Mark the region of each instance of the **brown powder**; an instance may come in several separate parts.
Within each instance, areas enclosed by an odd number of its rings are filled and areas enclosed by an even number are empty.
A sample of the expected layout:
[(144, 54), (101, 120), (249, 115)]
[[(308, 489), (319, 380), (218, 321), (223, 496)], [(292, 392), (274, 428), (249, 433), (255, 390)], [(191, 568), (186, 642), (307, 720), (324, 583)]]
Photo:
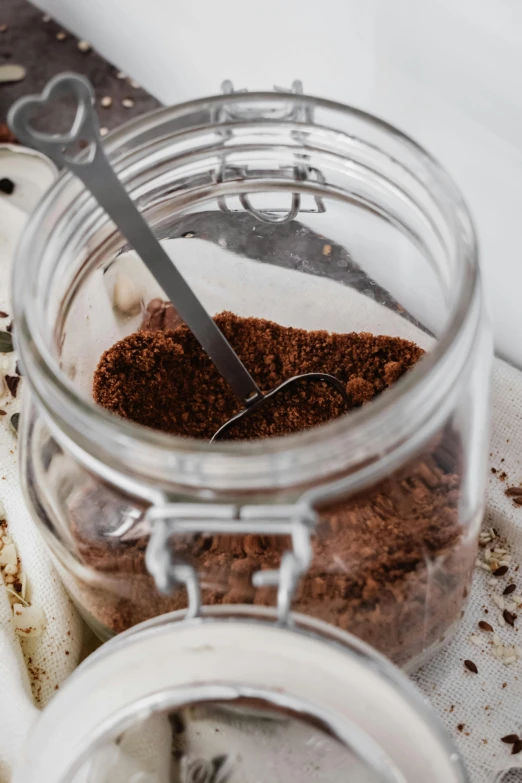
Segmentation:
[[(406, 465), (374, 487), (318, 510), (320, 522), (313, 540), (313, 561), (296, 592), (293, 609), (324, 619), (360, 636), (399, 663), (405, 663), (443, 639), (460, 615), (474, 562), (475, 542), (463, 539), (458, 517), (460, 477), (460, 445), (449, 424)], [(155, 332), (148, 312), (147, 330), (131, 335), (108, 350), (100, 360), (94, 383), (95, 401), (115, 413), (145, 425), (189, 437), (210, 438), (218, 427), (239, 409), (237, 401), (185, 326)], [(365, 334), (336, 335), (287, 328), (270, 322), (223, 313), (216, 320), (262, 389), (269, 389), (295, 373), (317, 371), (330, 372), (344, 382), (354, 408), (364, 403), (390, 386), (423, 355), (420, 347), (398, 338)], [(94, 570), (88, 584), (67, 579), (71, 592), (90, 615), (101, 635), (122, 630), (149, 617), (187, 606), (183, 589), (170, 596), (159, 596), (145, 566), (146, 537), (124, 542), (109, 536), (129, 511), (129, 502), (109, 487), (93, 482), (75, 508), (73, 529), (79, 559)], [(235, 603), (274, 605), (277, 597), (273, 588), (253, 588), (251, 575), (258, 569), (277, 568), (290, 541), (276, 536), (208, 536), (203, 534), (175, 540), (176, 556), (192, 563), (199, 570), (204, 604)], [(345, 408), (338, 394), (319, 383), (306, 391), (306, 400), (296, 393), (267, 415), (247, 419), (248, 425), (232, 434), (238, 438), (266, 437), (312, 426), (344, 413)]]
[[(155, 317), (148, 313), (145, 322), (147, 330), (132, 335), (117, 343), (102, 356), (95, 374), (93, 391), (96, 402), (116, 414), (146, 426), (183, 436), (209, 440), (219, 427), (243, 407), (185, 325), (166, 331), (150, 331)], [(361, 333), (340, 334), (283, 327), (273, 322), (223, 313), (215, 320), (261, 389), (266, 392), (294, 375), (313, 372), (330, 373), (344, 383), (353, 407), (360, 406), (391, 385), (422, 356), (422, 350), (414, 344), (398, 338)], [(278, 395), (274, 400), (246, 418), (229, 436), (235, 439), (262, 438), (296, 432), (331, 420), (345, 412), (346, 406), (340, 395), (324, 383), (307, 383), (303, 381)], [(165, 310), (155, 320), (161, 324)]]

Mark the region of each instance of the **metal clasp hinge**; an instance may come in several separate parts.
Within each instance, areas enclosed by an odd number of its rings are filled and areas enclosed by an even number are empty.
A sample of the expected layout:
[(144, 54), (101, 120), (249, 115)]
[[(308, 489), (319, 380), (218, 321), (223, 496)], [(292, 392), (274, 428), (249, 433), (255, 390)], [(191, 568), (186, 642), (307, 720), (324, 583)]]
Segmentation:
[[(301, 193), (295, 192), (292, 196), (290, 208), (286, 209), (275, 207), (268, 209), (257, 209), (253, 205), (248, 194), (243, 193), (238, 196), (241, 208), (263, 223), (283, 224), (294, 220), (299, 213), (323, 213), (327, 210), (320, 196), (314, 196), (315, 208), (303, 208)], [(283, 173), (287, 176), (293, 174), (296, 181), (304, 182), (308, 180), (324, 184), (324, 178), (321, 172), (309, 165), (308, 156), (296, 154), (298, 161), (291, 169), (279, 169), (273, 172), (275, 176)], [(219, 183), (236, 179), (245, 180), (249, 177), (267, 174), (266, 170), (260, 171), (247, 170), (247, 168), (228, 165), (225, 153), (215, 174), (215, 181)], [(218, 123), (225, 123), (231, 121), (251, 120), (259, 117), (255, 109), (240, 110), (234, 105), (223, 104), (216, 110), (213, 120)], [(274, 119), (292, 121), (305, 124), (313, 124), (313, 109), (306, 103), (292, 105), (288, 108), (274, 113)], [(301, 80), (295, 80), (290, 89), (274, 86), (274, 92), (292, 95), (303, 95), (303, 86)], [(246, 89), (235, 90), (231, 81), (226, 79), (221, 86), (222, 94), (229, 95), (247, 93)], [(220, 196), (217, 203), (221, 211), (228, 213), (241, 211), (227, 207), (226, 197)], [(292, 133), (296, 141), (302, 141), (303, 133), (297, 130)], [(226, 141), (231, 135), (231, 131), (222, 131)]]
[(169, 594), (180, 585), (185, 585), (188, 596), (187, 618), (199, 616), (202, 607), (201, 591), (198, 574), (193, 566), (176, 558), (169, 546), (170, 539), (175, 536), (204, 533), (210, 535), (283, 535), (291, 537), (292, 549), (283, 553), (279, 570), (260, 570), (253, 574), (252, 582), (255, 587), (277, 586), (277, 608), (278, 620), (282, 625), (289, 622), (292, 599), (300, 577), (306, 572), (312, 559), (311, 536), (317, 521), (317, 515), (310, 506), (303, 504), (252, 506), (185, 504), (168, 504), (160, 507), (154, 506), (147, 511), (144, 521), (150, 524), (151, 533), (146, 552), (146, 567), (155, 580), (157, 589), (164, 594)]

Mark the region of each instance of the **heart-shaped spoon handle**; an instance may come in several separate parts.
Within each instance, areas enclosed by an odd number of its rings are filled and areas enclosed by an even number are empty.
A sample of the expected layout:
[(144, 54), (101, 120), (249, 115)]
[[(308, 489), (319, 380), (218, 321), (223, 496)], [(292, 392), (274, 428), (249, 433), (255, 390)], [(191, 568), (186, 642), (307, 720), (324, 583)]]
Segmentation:
[[(63, 73), (51, 79), (40, 95), (28, 95), (15, 102), (11, 108), (8, 117), (8, 124), (17, 138), (28, 146), (36, 148), (49, 157), (62, 167), (72, 168), (77, 166), (73, 156), (66, 151), (79, 141), (87, 142), (89, 147), (87, 164), (92, 159), (95, 148), (100, 142), (98, 119), (93, 107), (94, 94), (89, 81), (83, 77), (72, 73)], [(38, 130), (32, 125), (31, 116), (39, 109), (50, 107), (53, 102), (60, 97), (72, 98), (76, 106), (76, 112), (70, 131), (50, 134)]]
[[(85, 77), (72, 73), (64, 73), (53, 78), (40, 95), (32, 95), (21, 98), (11, 107), (8, 117), (9, 126), (19, 140), (49, 156), (59, 165), (67, 168), (81, 180), (138, 254), (219, 371), (245, 406), (251, 405), (264, 396), (235, 352), (159, 242), (114, 172), (105, 153), (99, 131), (98, 120), (94, 107), (94, 93), (91, 85)], [(76, 102), (76, 115), (70, 130), (62, 134), (48, 134), (37, 130), (31, 125), (30, 116), (35, 110), (51, 104), (58, 96), (71, 96)], [(73, 155), (72, 148), (79, 142), (87, 142), (87, 147), (80, 156)]]

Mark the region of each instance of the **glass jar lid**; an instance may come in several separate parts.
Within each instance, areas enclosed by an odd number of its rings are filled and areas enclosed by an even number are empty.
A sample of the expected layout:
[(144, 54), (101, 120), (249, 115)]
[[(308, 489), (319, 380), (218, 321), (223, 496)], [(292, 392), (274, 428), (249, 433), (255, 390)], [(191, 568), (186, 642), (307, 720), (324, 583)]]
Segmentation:
[(424, 700), (402, 673), (359, 640), (326, 624), (296, 614), (290, 626), (275, 623), (276, 612), (262, 607), (208, 607), (197, 618), (185, 619), (184, 611), (164, 616), (137, 627), (106, 644), (77, 670), (47, 707), (31, 733), (12, 783), (172, 783), (251, 783), (285, 781), (337, 783), (464, 783), (468, 779), (456, 750)]

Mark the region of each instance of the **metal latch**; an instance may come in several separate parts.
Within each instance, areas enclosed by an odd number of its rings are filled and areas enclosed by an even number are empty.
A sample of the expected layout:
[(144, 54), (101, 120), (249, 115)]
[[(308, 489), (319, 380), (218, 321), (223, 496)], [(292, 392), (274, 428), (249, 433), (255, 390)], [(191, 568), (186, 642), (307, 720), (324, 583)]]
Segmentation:
[(289, 621), (292, 599), (300, 577), (307, 571), (312, 558), (311, 535), (316, 526), (317, 516), (314, 510), (306, 504), (251, 506), (188, 504), (167, 504), (163, 506), (152, 506), (147, 512), (144, 520), (150, 527), (151, 533), (146, 552), (146, 567), (155, 580), (157, 590), (168, 595), (181, 584), (186, 586), (188, 597), (187, 617), (199, 616), (202, 604), (200, 583), (196, 568), (176, 558), (169, 545), (171, 537), (190, 534), (269, 535), (290, 536), (292, 543), (292, 549), (283, 553), (279, 570), (260, 570), (253, 574), (252, 583), (255, 587), (277, 586), (277, 610), (279, 623), (285, 624)]
[[(303, 208), (301, 193), (293, 193), (290, 208), (287, 210), (276, 207), (269, 209), (258, 209), (253, 206), (247, 193), (241, 193), (239, 197), (241, 208), (263, 223), (283, 224), (291, 221), (300, 213), (322, 213), (326, 211), (323, 200), (318, 196), (314, 196), (315, 208)], [(292, 168), (286, 167), (280, 168), (273, 172), (276, 177), (293, 175), (297, 182), (312, 181), (324, 185), (324, 177), (320, 171), (310, 166), (308, 156), (296, 153), (297, 163)], [(267, 170), (256, 171), (242, 167), (232, 166), (227, 163), (225, 152), (222, 157), (214, 178), (218, 183), (230, 180), (243, 180), (253, 177), (267, 175)], [(255, 120), (259, 115), (254, 108), (241, 109), (234, 104), (223, 103), (217, 108), (212, 118), (215, 123), (226, 123), (230, 121), (242, 121)], [(313, 111), (310, 105), (304, 102), (301, 104), (293, 102), (290, 106), (271, 112), (274, 119), (312, 124), (313, 120)], [(274, 92), (296, 95), (303, 95), (302, 81), (295, 80), (290, 89), (274, 86)], [(221, 92), (226, 95), (247, 93), (247, 89), (235, 90), (230, 79), (221, 84)], [(228, 208), (225, 197), (218, 197), (218, 206), (224, 213), (241, 211)], [(296, 129), (292, 134), (297, 142), (301, 141), (304, 134)], [(231, 131), (223, 129), (224, 140), (231, 137)]]

